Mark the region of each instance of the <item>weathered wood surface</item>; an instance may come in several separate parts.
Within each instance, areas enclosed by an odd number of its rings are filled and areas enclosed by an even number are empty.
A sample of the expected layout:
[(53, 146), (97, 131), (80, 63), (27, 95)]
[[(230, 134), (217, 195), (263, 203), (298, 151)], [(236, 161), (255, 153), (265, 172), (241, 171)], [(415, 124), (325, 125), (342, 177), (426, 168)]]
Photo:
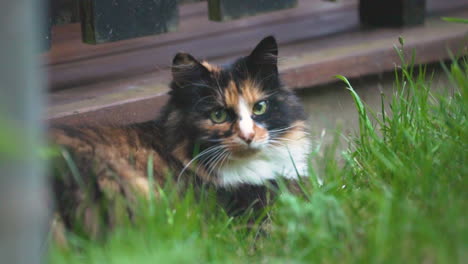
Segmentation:
[[(367, 30), (363, 31), (355, 30), (331, 36), (290, 43), (282, 43), (280, 37), (280, 71), (287, 86), (294, 89), (322, 84), (334, 81), (334, 75), (342, 74), (350, 78), (392, 70), (399, 60), (393, 49), (393, 45), (398, 43), (398, 36), (403, 36), (406, 41), (406, 52), (416, 49), (417, 55), (416, 63), (426, 63), (439, 61), (448, 58), (447, 47), (454, 51), (467, 52), (466, 48), (468, 29), (465, 25), (449, 24), (440, 20), (438, 15), (427, 21), (425, 26), (400, 29)], [(168, 70), (162, 69), (154, 73), (149, 73), (121, 80), (115, 80), (99, 83), (84, 85), (79, 89), (69, 89), (55, 92), (50, 96), (54, 104), (49, 110), (49, 118), (55, 122), (69, 123), (73, 124), (99, 122), (124, 124), (132, 122), (143, 121), (156, 117), (161, 105), (166, 101), (167, 84), (171, 78)], [(468, 8), (463, 11), (445, 13), (444, 15), (464, 17), (468, 16)], [(221, 62), (231, 57), (246, 53), (248, 51), (215, 58), (214, 62)]]
[(191, 3), (196, 2), (207, 1), (205, 0), (178, 0), (178, 2), (182, 4), (187, 3)]
[[(325, 2), (321, 0), (300, 0), (298, 8), (223, 23), (211, 22), (206, 19), (206, 3), (199, 3), (182, 5), (180, 12), (181, 18), (179, 30), (174, 33), (128, 40), (94, 46), (81, 43), (79, 25), (68, 25), (53, 28), (53, 43), (51, 51), (45, 55), (49, 58), (50, 81), (52, 90), (70, 89), (107, 80), (127, 78), (133, 76), (157, 71), (168, 67), (173, 55), (179, 51), (191, 52), (204, 59), (209, 59), (232, 56), (249, 50), (259, 39), (268, 34), (275, 34), (282, 44), (310, 40), (339, 32), (353, 31), (359, 29), (359, 22), (356, 10), (358, 4), (357, 0), (343, 0), (336, 3)], [(429, 0), (428, 5), (429, 12), (441, 11), (462, 8), (468, 6), (468, 0)]]
[(391, 26), (396, 27), (417, 25), (424, 23), (426, 10), (426, 0), (378, 0), (380, 1), (372, 0), (360, 0), (359, 8), (360, 18), (361, 22), (367, 25), (374, 26)]
[(151, 35), (170, 32), (177, 30), (178, 20), (178, 5), (177, 1), (171, 0), (135, 0), (131, 1), (125, 0), (80, 0), (80, 10), (83, 41), (89, 44), (97, 44)]
[(51, 73), (50, 77), (52, 90), (68, 89), (86, 84), (90, 84), (116, 78), (128, 77), (145, 73), (153, 72), (159, 69), (168, 67), (173, 55), (180, 50), (193, 53), (200, 57), (209, 59), (237, 54), (247, 51), (262, 37), (269, 34), (274, 34), (283, 42), (301, 41), (334, 33), (357, 29), (359, 25), (356, 9), (357, 5), (357, 0), (344, 0), (337, 3), (325, 2), (321, 0), (301, 0), (299, 8), (292, 9), (256, 16), (243, 20), (238, 20), (222, 23), (207, 21), (206, 3), (195, 3), (181, 6), (179, 31), (172, 33), (93, 46), (81, 43), (79, 28), (64, 26), (55, 28), (52, 48), (49, 56)]
[(257, 14), (285, 9), (292, 8), (297, 6), (298, 2), (297, 0), (248, 0), (208, 0), (209, 14), (209, 18), (214, 21), (227, 21)]
[[(434, 15), (424, 26), (402, 29), (359, 30), (359, 19), (356, 11), (357, 0), (343, 0), (336, 4), (319, 0), (300, 0), (297, 8), (224, 23), (211, 22), (206, 19), (206, 3), (181, 5), (181, 20), (179, 32), (94, 46), (85, 45), (80, 42), (79, 28), (75, 25), (55, 27), (52, 51), (46, 54), (50, 59), (48, 66), (51, 78), (50, 106), (48, 117), (57, 121), (86, 122), (93, 120), (116, 122), (140, 121), (156, 115), (171, 76), (167, 69), (174, 54), (179, 51), (188, 51), (203, 59), (220, 62), (245, 54), (266, 34), (275, 34), (280, 43), (281, 69), (287, 84), (292, 88), (312, 86), (333, 80), (333, 75), (339, 73), (351, 76), (370, 74), (392, 69), (396, 60), (392, 47), (400, 34), (407, 37), (408, 47), (418, 48), (420, 62), (436, 61), (447, 56), (445, 45), (460, 46), (467, 29), (466, 25), (450, 24), (440, 21), (440, 16), (467, 16), (468, 0), (428, 0), (429, 14)], [(151, 108), (144, 107), (138, 108), (141, 99), (150, 102)]]

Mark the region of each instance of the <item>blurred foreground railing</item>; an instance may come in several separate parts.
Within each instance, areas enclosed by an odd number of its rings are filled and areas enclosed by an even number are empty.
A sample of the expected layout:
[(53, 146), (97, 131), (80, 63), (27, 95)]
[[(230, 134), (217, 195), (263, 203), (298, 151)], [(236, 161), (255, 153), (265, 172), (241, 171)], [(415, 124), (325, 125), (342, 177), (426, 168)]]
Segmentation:
[(39, 0), (15, 0), (13, 1), (0, 1), (0, 176), (0, 263), (10, 264), (37, 263), (43, 262), (47, 251), (45, 235), (47, 224), (47, 194), (44, 173), (45, 165), (39, 158), (39, 147), (41, 143), (43, 125), (40, 121), (44, 108), (44, 78), (39, 66), (39, 56), (41, 42), (38, 41), (44, 28), (40, 20), (44, 17), (39, 11), (44, 6)]

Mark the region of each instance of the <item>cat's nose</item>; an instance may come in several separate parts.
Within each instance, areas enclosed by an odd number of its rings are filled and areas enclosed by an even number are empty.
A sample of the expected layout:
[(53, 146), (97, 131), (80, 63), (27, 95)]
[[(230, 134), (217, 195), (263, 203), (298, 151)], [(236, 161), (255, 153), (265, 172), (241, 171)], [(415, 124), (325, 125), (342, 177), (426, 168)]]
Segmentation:
[(239, 136), (242, 140), (248, 144), (250, 144), (253, 140), (255, 134), (252, 132), (248, 132), (250, 133), (240, 133)]

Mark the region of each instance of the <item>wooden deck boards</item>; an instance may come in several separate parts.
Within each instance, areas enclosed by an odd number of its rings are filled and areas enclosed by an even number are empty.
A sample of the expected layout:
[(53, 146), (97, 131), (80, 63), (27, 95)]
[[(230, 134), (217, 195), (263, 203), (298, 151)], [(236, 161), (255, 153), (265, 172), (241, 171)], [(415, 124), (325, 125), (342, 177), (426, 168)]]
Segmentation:
[[(62, 37), (55, 38), (47, 66), (51, 74), (50, 106), (47, 118), (55, 122), (79, 123), (90, 122), (125, 123), (148, 120), (155, 117), (165, 99), (165, 94), (170, 77), (167, 68), (175, 52), (183, 50), (212, 61), (219, 62), (245, 54), (265, 35), (276, 34), (280, 44), (280, 69), (287, 85), (292, 88), (306, 87), (333, 81), (334, 74), (342, 74), (352, 77), (391, 70), (398, 60), (392, 48), (400, 34), (406, 38), (408, 49), (417, 48), (419, 63), (433, 62), (447, 57), (446, 46), (456, 51), (466, 47), (467, 26), (441, 22), (438, 15), (428, 19), (426, 25), (403, 29), (359, 29), (355, 0), (343, 0), (338, 5), (327, 2), (302, 0), (298, 8), (226, 23), (209, 22), (202, 2), (182, 6), (181, 21), (181, 32), (96, 46), (80, 44), (75, 31), (66, 31), (64, 27), (55, 28), (55, 34)], [(443, 5), (434, 0), (428, 2), (429, 13), (468, 17), (468, 0), (449, 0)], [(447, 11), (448, 6), (457, 11)]]

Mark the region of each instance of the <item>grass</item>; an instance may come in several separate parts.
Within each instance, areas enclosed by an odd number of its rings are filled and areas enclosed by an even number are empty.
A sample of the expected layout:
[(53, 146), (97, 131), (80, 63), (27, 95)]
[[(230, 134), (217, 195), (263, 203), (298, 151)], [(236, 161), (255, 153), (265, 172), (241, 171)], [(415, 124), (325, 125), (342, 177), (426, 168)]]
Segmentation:
[(444, 21), (456, 23), (461, 23), (468, 24), (468, 19), (458, 18), (448, 17), (444, 17), (442, 18)]
[(50, 263), (283, 263), (461, 263), (468, 258), (468, 188), (466, 178), (468, 171), (467, 149), (468, 133), (467, 115), (468, 95), (468, 61), (463, 59), (456, 60), (445, 69), (452, 84), (441, 92), (431, 91), (430, 74), (426, 73), (425, 67), (415, 67), (404, 56), (400, 49), (396, 48), (403, 62), (399, 70), (395, 71), (395, 88), (393, 94), (382, 95), (382, 109), (376, 111), (366, 106), (347, 80), (340, 75), (355, 102), (359, 117), (360, 131), (355, 135), (346, 137), (349, 143), (349, 149), (338, 154), (338, 138), (325, 148), (318, 143), (312, 152), (309, 177), (304, 178), (302, 185), (305, 195), (295, 195), (284, 190), (274, 205), (266, 210), (270, 220), (267, 225), (258, 223), (248, 229), (246, 217), (230, 218), (219, 208), (210, 192), (203, 193), (199, 200), (192, 190), (182, 197), (169, 186), (162, 188), (158, 198), (142, 202), (134, 223), (124, 225), (111, 234), (107, 242), (103, 243), (75, 238), (70, 241), (74, 249), (50, 248)]

